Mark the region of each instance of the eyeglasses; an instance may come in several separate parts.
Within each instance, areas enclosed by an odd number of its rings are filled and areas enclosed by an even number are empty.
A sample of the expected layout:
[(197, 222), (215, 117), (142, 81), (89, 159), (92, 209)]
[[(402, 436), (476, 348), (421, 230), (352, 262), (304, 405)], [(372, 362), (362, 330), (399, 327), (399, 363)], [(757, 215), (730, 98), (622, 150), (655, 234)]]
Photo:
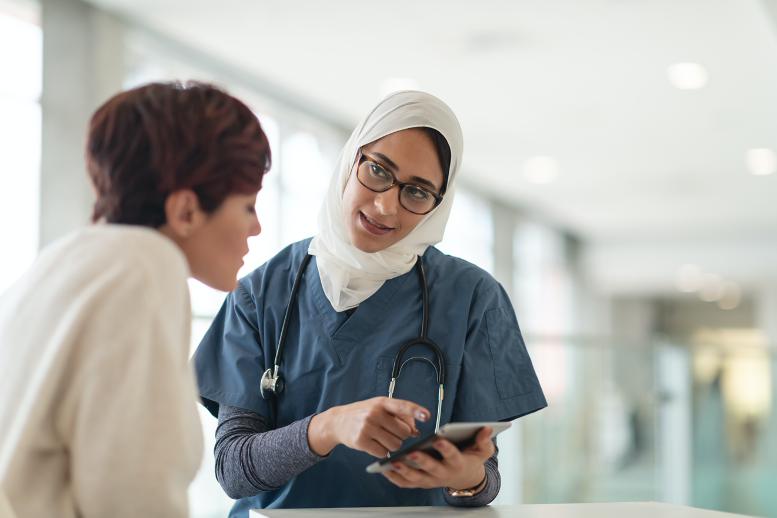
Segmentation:
[(425, 188), (415, 184), (405, 183), (397, 181), (396, 177), (382, 165), (374, 159), (365, 154), (359, 148), (359, 155), (357, 167), (357, 178), (362, 185), (373, 192), (384, 192), (395, 186), (399, 186), (399, 202), (402, 207), (414, 214), (424, 215), (429, 213), (441, 203), (443, 197)]

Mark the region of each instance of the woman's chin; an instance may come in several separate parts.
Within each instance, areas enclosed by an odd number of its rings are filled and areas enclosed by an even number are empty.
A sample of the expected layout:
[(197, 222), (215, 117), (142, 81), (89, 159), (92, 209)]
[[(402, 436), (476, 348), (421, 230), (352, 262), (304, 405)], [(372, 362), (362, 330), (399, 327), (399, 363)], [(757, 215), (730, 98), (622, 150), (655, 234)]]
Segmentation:
[(358, 243), (354, 243), (354, 246), (361, 251), (367, 253), (373, 253), (381, 251), (383, 247), (373, 244), (357, 242)]
[(356, 236), (351, 236), (351, 243), (359, 250), (366, 253), (373, 253), (378, 252), (387, 248), (393, 243), (386, 239), (379, 239), (384, 236), (362, 235), (358, 235)]
[(237, 286), (237, 271), (234, 276), (219, 276), (215, 277), (211, 276), (195, 276), (196, 279), (211, 288), (225, 292), (230, 292)]

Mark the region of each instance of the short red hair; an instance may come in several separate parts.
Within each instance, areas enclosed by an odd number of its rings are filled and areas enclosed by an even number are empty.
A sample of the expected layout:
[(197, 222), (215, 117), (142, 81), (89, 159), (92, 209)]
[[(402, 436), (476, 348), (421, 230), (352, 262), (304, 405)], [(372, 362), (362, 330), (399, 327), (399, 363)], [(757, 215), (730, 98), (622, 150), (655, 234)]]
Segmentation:
[(257, 118), (245, 104), (212, 85), (194, 82), (185, 85), (176, 82), (150, 84), (117, 94), (100, 107), (91, 118), (86, 149), (88, 172), (97, 192), (92, 221), (140, 225), (156, 228), (166, 223), (164, 208), (165, 200), (170, 193), (183, 188), (191, 189), (197, 194), (201, 209), (212, 214), (230, 194), (250, 194), (260, 190), (263, 176), (271, 166), (271, 154), (268, 141)]

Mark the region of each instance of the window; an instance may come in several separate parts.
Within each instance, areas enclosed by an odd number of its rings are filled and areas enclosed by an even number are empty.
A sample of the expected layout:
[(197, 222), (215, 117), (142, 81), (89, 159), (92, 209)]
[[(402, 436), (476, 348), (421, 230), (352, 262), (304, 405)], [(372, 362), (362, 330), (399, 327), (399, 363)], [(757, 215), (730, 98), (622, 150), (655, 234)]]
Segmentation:
[(0, 294), (4, 291), (26, 271), (35, 259), (38, 246), (38, 224), (41, 135), (41, 109), (39, 101), (42, 87), (42, 38), (41, 29), (34, 15), (17, 10), (3, 9), (3, 3), (0, 7), (0, 115), (0, 192), (0, 231), (3, 252), (0, 256)]
[(493, 274), (493, 222), (490, 208), (488, 202), (473, 194), (461, 188), (457, 188), (450, 217), (446, 228), (443, 241), (436, 246), (444, 253), (462, 258)]

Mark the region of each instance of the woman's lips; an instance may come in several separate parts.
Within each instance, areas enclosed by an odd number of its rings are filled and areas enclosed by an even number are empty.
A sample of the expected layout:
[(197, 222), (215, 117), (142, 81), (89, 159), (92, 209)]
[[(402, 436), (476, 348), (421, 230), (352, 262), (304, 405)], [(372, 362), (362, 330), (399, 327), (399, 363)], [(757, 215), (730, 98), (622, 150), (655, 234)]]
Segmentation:
[(374, 234), (379, 235), (384, 235), (394, 229), (392, 228), (379, 226), (371, 222), (364, 213), (360, 212), (360, 220), (365, 229)]

